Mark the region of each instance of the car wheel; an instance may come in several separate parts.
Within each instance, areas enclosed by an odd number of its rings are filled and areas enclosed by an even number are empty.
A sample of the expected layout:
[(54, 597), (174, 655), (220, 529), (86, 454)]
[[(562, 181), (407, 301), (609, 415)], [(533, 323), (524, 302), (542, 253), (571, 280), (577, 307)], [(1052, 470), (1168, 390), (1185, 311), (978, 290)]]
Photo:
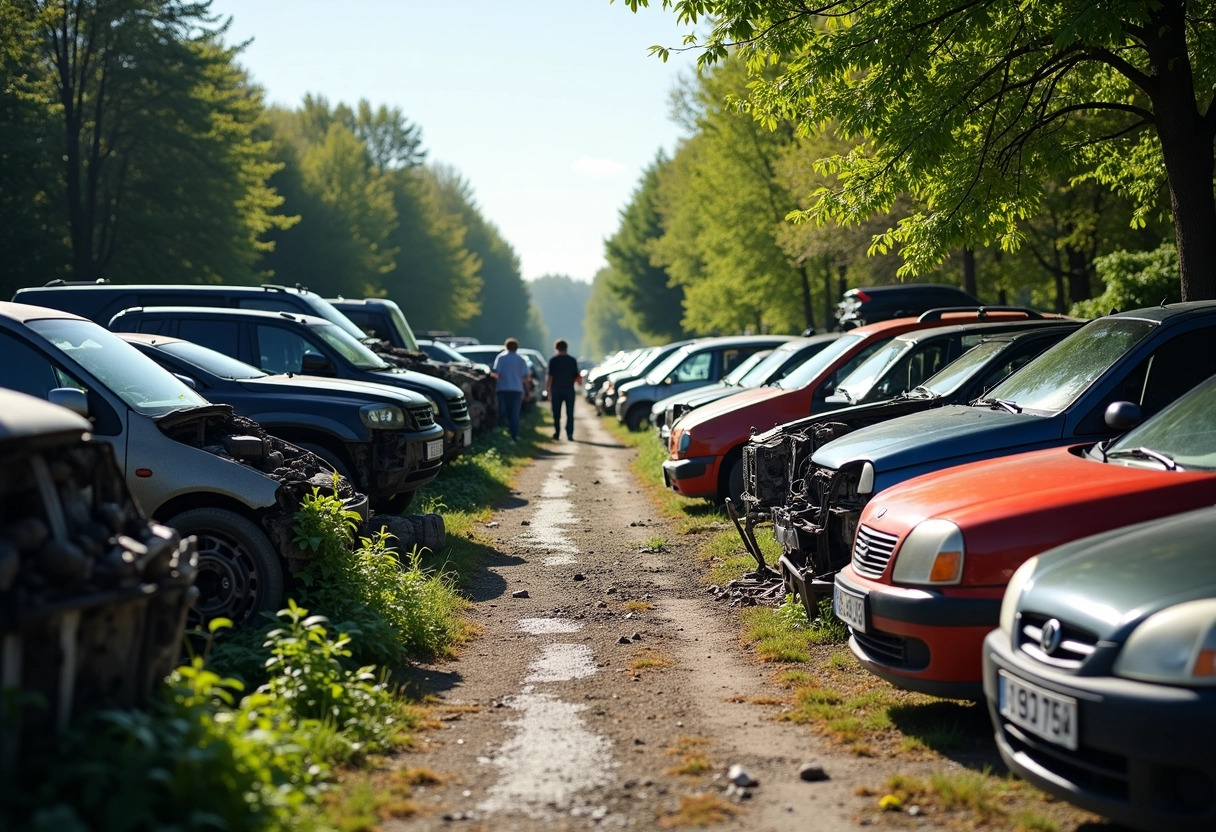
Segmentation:
[(731, 464), (726, 480), (724, 497), (728, 497), (735, 506), (737, 511), (742, 511), (742, 497), (744, 488), (743, 475), (743, 460), (740, 456)]
[(216, 508), (200, 508), (185, 511), (169, 519), (166, 524), (176, 529), (182, 537), (193, 535), (197, 538), (198, 572), (195, 583), (200, 595), (190, 615), (192, 623), (205, 622), (218, 617), (228, 618), (238, 627), (253, 622), (260, 611), (278, 609), (284, 595), (284, 579), (281, 561), (264, 532), (250, 520), (229, 510)]
[(651, 405), (647, 404), (639, 404), (631, 407), (626, 414), (624, 422), (630, 431), (640, 431), (647, 423)]
[(340, 475), (357, 487), (360, 486), (352, 476), (349, 468), (343, 460), (336, 454), (327, 448), (319, 445), (302, 443), (297, 446), (303, 449), (309, 451), (319, 457), (328, 464)]
[(397, 515), (402, 513), (409, 508), (415, 497), (416, 491), (409, 491), (380, 497), (373, 501), (372, 508), (377, 512)]

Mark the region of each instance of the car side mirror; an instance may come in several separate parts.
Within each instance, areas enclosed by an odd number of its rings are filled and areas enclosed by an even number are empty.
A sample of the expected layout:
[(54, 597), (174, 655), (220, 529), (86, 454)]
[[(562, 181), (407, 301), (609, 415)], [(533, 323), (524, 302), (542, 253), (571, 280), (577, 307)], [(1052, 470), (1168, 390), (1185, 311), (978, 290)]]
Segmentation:
[(332, 374), (334, 370), (332, 363), (325, 356), (313, 351), (305, 351), (302, 356), (301, 361), (301, 372), (308, 375), (319, 375)]
[(70, 387), (54, 388), (48, 392), (47, 398), (50, 403), (64, 407), (85, 418), (89, 418), (89, 408), (87, 394), (78, 388)]
[(1142, 412), (1140, 406), (1128, 401), (1117, 401), (1112, 403), (1106, 408), (1104, 416), (1106, 425), (1116, 432), (1124, 432), (1137, 426), (1142, 420)]

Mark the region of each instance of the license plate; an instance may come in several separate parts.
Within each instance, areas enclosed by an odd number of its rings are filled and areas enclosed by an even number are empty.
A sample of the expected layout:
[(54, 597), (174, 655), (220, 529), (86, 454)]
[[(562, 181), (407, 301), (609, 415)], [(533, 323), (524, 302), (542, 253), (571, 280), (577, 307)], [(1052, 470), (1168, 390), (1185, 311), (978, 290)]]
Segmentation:
[(1000, 670), (999, 675), (999, 712), (1010, 722), (1046, 740), (1071, 750), (1078, 748), (1077, 703), (1075, 699), (1053, 693)]
[(472, 442), (472, 429), (468, 428), (463, 431), (462, 438), (462, 442), (465, 447), (471, 446)]
[(443, 439), (427, 441), (425, 450), (426, 454), (426, 460), (430, 461), (439, 458), (443, 455)]
[(849, 592), (836, 584), (834, 588), (834, 600), (833, 609), (836, 616), (842, 621), (854, 629), (863, 633), (867, 632), (866, 609), (865, 596)]

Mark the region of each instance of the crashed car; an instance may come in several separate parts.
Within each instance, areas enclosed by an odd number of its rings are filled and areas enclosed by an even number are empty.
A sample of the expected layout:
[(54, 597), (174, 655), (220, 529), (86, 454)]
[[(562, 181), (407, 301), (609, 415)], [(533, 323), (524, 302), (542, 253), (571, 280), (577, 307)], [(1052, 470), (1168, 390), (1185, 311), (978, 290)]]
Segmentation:
[(1212, 543), (1216, 535), (1216, 509), (1210, 507), (1078, 540), (1030, 559), (1012, 576), (1000, 609), (1000, 628), (989, 633), (984, 644), (984, 692), (1000, 755), (1014, 773), (1054, 796), (1110, 818), (1122, 826), (1155, 832), (1206, 832), (1216, 828), (1216, 757), (1206, 739), (1216, 734), (1216, 566)]
[(1132, 427), (1127, 423), (1108, 424), (1106, 410), (1114, 401), (1134, 403), (1144, 418), (1153, 415), (1216, 371), (1216, 301), (1199, 301), (1128, 311), (1086, 323), (970, 404), (951, 405), (899, 417), (856, 429), (817, 448), (795, 485), (806, 505), (774, 520), (779, 535), (797, 535), (806, 557), (814, 563), (814, 577), (830, 576), (850, 561), (860, 513), (878, 492), (916, 476), (967, 463), (1032, 450), (1108, 438)]
[[(757, 523), (772, 519), (776, 538), (782, 547), (781, 570), (794, 593), (813, 611), (819, 598), (832, 594), (831, 576), (839, 567), (817, 561), (816, 552), (840, 549), (822, 542), (828, 536), (845, 536), (851, 541), (854, 529), (834, 516), (823, 517), (806, 499), (812, 456), (819, 447), (854, 430), (908, 414), (972, 401), (1083, 324), (1079, 321), (1057, 321), (1047, 325), (1015, 332), (991, 333), (978, 329), (978, 342), (923, 383), (892, 398), (847, 407), (788, 423), (753, 437), (743, 451), (745, 487), (743, 501), (747, 532)], [(918, 344), (928, 344), (942, 335), (937, 330), (923, 330), (899, 336), (890, 343), (899, 354), (911, 354)]]
[(395, 366), (441, 378), (459, 387), (467, 400), (470, 419), (474, 430), (489, 430), (497, 425), (497, 400), (494, 381), (486, 369), (461, 363), (453, 364), (449, 360), (436, 360), (418, 341), (405, 315), (398, 304), (388, 298), (366, 298), (360, 299), (330, 298), (326, 301), (366, 333), (369, 347)]
[(283, 374), (268, 375), (257, 368), (192, 342), (160, 335), (124, 333), (120, 336), (212, 402), (231, 405), (236, 413), (256, 421), (272, 435), (317, 454), (368, 496), (373, 510), (398, 513), (410, 505), (417, 490), (435, 479), (443, 464), (443, 430), (435, 421), (430, 402), (422, 395), (405, 390), (347, 380)]
[[(742, 453), (752, 435), (809, 415), (834, 410), (845, 403), (828, 401), (838, 385), (872, 355), (903, 333), (952, 325), (989, 321), (1015, 326), (1042, 321), (1043, 316), (1032, 310), (1001, 307), (993, 309), (931, 310), (916, 318), (901, 318), (860, 327), (843, 334), (774, 385), (747, 390), (689, 412), (673, 424), (668, 459), (661, 464), (666, 485), (683, 496), (740, 503), (744, 486)], [(932, 372), (917, 378), (905, 373), (902, 389), (911, 389)], [(956, 344), (948, 348), (958, 355), (963, 350)]]
[(198, 600), (194, 611), (204, 620), (222, 616), (240, 624), (252, 622), (260, 611), (277, 609), (283, 599), (285, 580), (306, 555), (293, 545), (293, 519), (303, 497), (315, 487), (336, 490), (349, 508), (367, 517), (368, 500), (314, 455), (267, 434), (256, 422), (236, 415), (229, 405), (213, 404), (111, 332), (86, 319), (61, 311), (0, 301), (0, 386), (64, 406), (90, 419), (93, 438), (112, 446), (133, 497), (150, 517), (198, 540)]
[[(979, 699), (982, 677), (981, 647), (985, 635), (997, 625), (1000, 602), (1011, 575), (1029, 558), (1049, 548), (1086, 536), (1216, 503), (1216, 379), (1208, 380), (1117, 440), (1058, 447), (973, 463), (910, 479), (877, 495), (861, 514), (852, 559), (835, 577), (835, 609), (851, 630), (850, 649), (867, 670), (900, 687), (950, 698)], [(1111, 424), (1137, 421), (1136, 405), (1118, 401), (1109, 407)]]

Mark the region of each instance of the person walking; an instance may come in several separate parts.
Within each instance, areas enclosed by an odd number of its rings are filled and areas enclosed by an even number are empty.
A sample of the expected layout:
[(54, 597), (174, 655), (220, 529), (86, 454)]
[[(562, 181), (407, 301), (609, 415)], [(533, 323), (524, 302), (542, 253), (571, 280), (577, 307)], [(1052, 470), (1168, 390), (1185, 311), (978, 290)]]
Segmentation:
[(516, 338), (508, 338), (505, 343), (505, 349), (496, 356), (493, 363), (491, 375), (496, 381), (496, 385), (500, 426), (506, 426), (513, 441), (518, 441), (519, 421), (525, 381), (530, 372), (527, 361), (517, 353), (519, 344)]
[(563, 339), (558, 339), (554, 345), (556, 352), (549, 360), (546, 384), (546, 391), (551, 404), (554, 422), (553, 439), (560, 439), (561, 411), (564, 403), (566, 410), (566, 437), (573, 441), (574, 419), (575, 385), (579, 375), (578, 361), (567, 353), (568, 343)]

